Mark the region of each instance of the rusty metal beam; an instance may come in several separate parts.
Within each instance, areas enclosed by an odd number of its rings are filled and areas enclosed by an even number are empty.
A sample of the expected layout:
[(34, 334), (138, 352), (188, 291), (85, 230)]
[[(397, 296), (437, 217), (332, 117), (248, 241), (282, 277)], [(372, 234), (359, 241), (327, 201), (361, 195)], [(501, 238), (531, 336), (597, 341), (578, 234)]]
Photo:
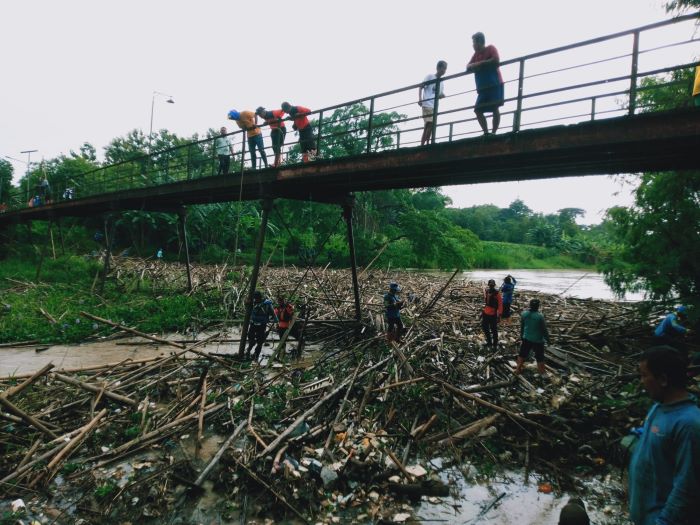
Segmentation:
[(360, 156), (326, 160), (280, 168), (248, 172), (241, 187), (239, 176), (208, 177), (148, 188), (118, 192), (0, 214), (0, 223), (22, 220), (46, 220), (61, 216), (90, 216), (112, 210), (174, 211), (184, 205), (237, 201), (242, 190), (241, 199), (288, 198), (340, 204), (349, 192), (456, 185), (649, 171), (700, 169), (700, 107), (687, 109), (643, 114), (587, 122), (566, 126), (557, 126), (435, 144), (425, 147), (407, 148)]

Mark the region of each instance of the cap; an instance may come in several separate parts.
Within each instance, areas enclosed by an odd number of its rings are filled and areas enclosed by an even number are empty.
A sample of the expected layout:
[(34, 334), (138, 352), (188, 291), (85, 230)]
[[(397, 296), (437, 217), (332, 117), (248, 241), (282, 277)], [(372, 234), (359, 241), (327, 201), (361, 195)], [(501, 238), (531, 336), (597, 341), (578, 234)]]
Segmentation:
[(680, 305), (676, 307), (676, 312), (682, 315), (686, 315), (687, 313), (687, 307), (684, 305)]
[(256, 110), (256, 114), (264, 113), (265, 112), (265, 108), (263, 106), (259, 106)]
[(240, 114), (237, 110), (233, 109), (228, 112), (228, 119), (233, 120), (237, 120), (240, 118)]

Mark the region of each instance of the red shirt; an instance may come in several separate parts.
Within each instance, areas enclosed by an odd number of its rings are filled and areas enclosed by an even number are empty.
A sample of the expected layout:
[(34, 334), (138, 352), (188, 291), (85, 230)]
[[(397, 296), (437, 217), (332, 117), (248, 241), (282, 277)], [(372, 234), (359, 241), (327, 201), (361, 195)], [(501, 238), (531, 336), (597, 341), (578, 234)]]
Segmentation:
[(264, 121), (268, 125), (270, 129), (283, 128), (287, 129), (283, 120), (285, 113), (282, 109), (278, 109), (265, 112)]
[(291, 303), (287, 303), (284, 305), (280, 305), (274, 308), (275, 313), (278, 319), (278, 325), (280, 329), (284, 329), (288, 328), (294, 312), (294, 308)]
[(296, 126), (297, 130), (301, 130), (307, 127), (310, 123), (307, 116), (312, 111), (310, 109), (300, 106), (295, 106), (297, 112), (294, 118), (294, 123)]
[[(474, 53), (469, 62), (468, 65), (484, 61), (493, 58), (495, 59), (497, 64), (500, 63), (500, 58), (497, 50), (494, 45), (489, 45), (482, 50)], [(501, 73), (500, 68), (496, 66), (496, 70), (498, 77), (499, 83), (503, 83), (503, 79)]]
[(494, 295), (497, 301), (497, 307), (495, 308), (490, 304), (489, 297), (489, 293), (487, 289), (484, 293), (484, 297), (485, 305), (482, 312), (486, 315), (492, 315), (490, 316), (498, 315), (498, 316), (502, 315), (503, 308), (502, 297), (501, 295), (497, 290)]

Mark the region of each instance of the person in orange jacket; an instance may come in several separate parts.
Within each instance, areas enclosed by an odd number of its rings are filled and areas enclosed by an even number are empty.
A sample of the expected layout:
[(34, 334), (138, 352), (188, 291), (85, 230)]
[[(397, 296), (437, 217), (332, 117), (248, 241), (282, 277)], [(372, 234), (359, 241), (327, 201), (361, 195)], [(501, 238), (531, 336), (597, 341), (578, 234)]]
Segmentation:
[(272, 147), (275, 157), (273, 167), (279, 167), (281, 163), (281, 151), (284, 144), (287, 131), (283, 118), (285, 113), (282, 109), (271, 110), (269, 111), (261, 106), (256, 109), (256, 114), (262, 118), (268, 126), (270, 130), (270, 135), (272, 143)]
[[(294, 314), (294, 305), (286, 300), (286, 299), (281, 293), (277, 298), (277, 305), (273, 308), (278, 320), (277, 328), (277, 332), (280, 337), (280, 339), (289, 327)], [(300, 328), (301, 324), (298, 319), (291, 328), (290, 335), (299, 341), (301, 334)]]
[(501, 293), (496, 287), (495, 279), (488, 280), (488, 287), (484, 289), (484, 305), (481, 316), (482, 326), (486, 339), (487, 346), (491, 347), (495, 350), (498, 345), (498, 323), (503, 311), (503, 305)]
[(300, 106), (293, 106), (288, 102), (283, 102), (281, 105), (283, 111), (289, 115), (293, 120), (293, 129), (299, 133), (299, 141), (303, 162), (307, 162), (314, 159), (316, 155), (316, 145), (312, 127), (307, 116), (311, 113), (311, 109)]

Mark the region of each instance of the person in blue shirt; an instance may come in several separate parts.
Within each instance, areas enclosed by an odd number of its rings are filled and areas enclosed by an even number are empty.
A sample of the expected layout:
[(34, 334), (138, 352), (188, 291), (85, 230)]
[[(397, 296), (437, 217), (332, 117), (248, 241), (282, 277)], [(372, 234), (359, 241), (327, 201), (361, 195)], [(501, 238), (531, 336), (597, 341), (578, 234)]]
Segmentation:
[(385, 308), (385, 314), (387, 322), (387, 330), (386, 337), (388, 342), (396, 341), (397, 343), (401, 343), (401, 336), (403, 332), (404, 326), (401, 319), (400, 310), (404, 307), (404, 302), (398, 298), (397, 294), (400, 292), (401, 288), (397, 283), (392, 282), (389, 287), (389, 291), (385, 294), (383, 299)]
[(692, 331), (682, 324), (687, 321), (687, 306), (681, 305), (676, 307), (675, 311), (668, 314), (659, 325), (655, 328), (654, 335), (659, 341), (668, 344), (672, 344), (680, 336), (689, 336)]
[(248, 335), (248, 341), (247, 356), (250, 357), (254, 345), (255, 347), (254, 358), (257, 362), (268, 334), (267, 326), (271, 321), (278, 322), (271, 299), (264, 298), (261, 291), (256, 290), (253, 295), (253, 300)]
[(686, 382), (687, 359), (682, 352), (668, 346), (657, 346), (649, 349), (642, 356), (639, 366), (641, 383), (655, 402), (647, 414), (639, 441), (633, 450), (629, 468), (629, 510), (631, 519), (635, 525), (688, 525), (700, 523), (700, 410), (685, 388)]
[(511, 315), (511, 307), (513, 300), (514, 287), (517, 283), (517, 280), (509, 274), (504, 279), (503, 283), (500, 288), (501, 293), (502, 297), (503, 308), (502, 319), (509, 319)]

